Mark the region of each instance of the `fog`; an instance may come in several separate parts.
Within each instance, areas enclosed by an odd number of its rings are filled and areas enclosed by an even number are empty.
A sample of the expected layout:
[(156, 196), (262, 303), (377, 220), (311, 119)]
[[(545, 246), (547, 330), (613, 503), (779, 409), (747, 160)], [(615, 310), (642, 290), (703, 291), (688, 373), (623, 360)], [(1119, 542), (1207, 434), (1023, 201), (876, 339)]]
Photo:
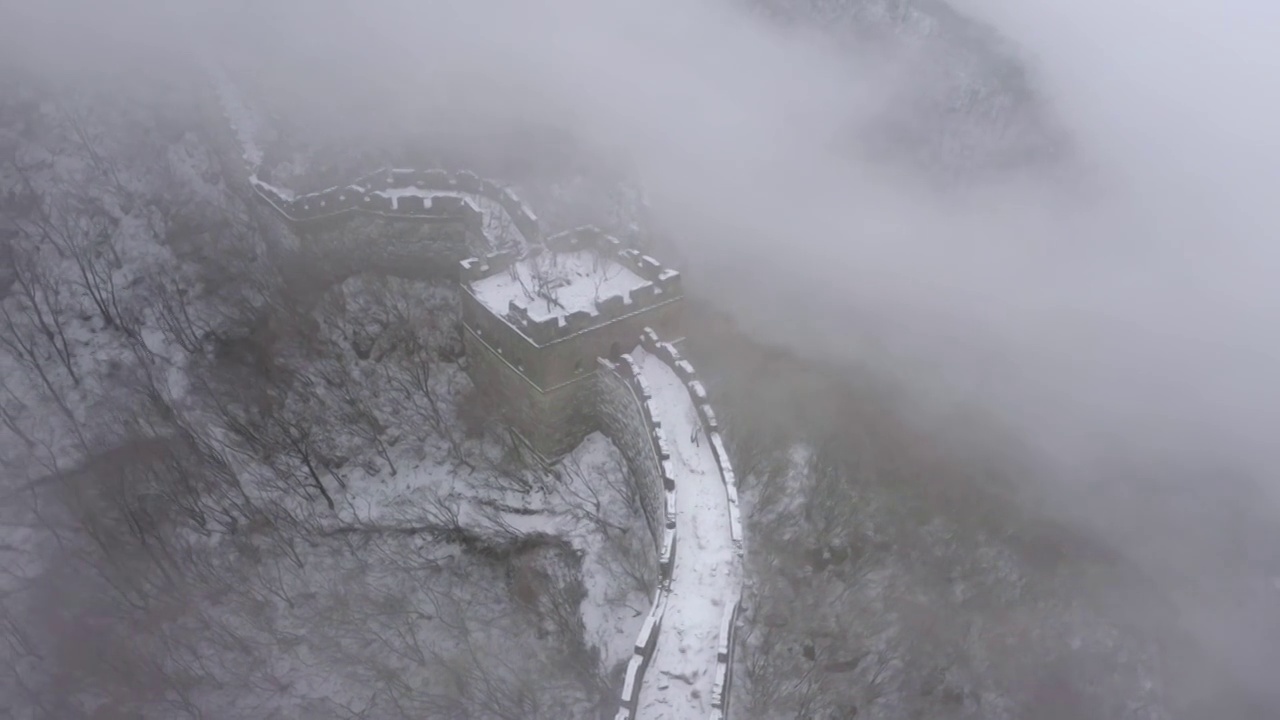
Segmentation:
[(1273, 447), (1280, 406), (1273, 368), (1280, 355), (1278, 271), (1280, 128), (1280, 6), (1259, 0), (1204, 3), (1089, 0), (1060, 3), (959, 0), (955, 7), (997, 28), (1020, 52), (1040, 101), (1070, 139), (1063, 162), (940, 187), (920, 172), (888, 162), (859, 140), (920, 75), (923, 56), (909, 48), (854, 57), (818, 32), (781, 29), (720, 0), (472, 0), (465, 2), (306, 2), (216, 3), (206, 7), (134, 0), (104, 14), (98, 3), (7, 3), (9, 50), (61, 72), (78, 72), (78, 57), (137, 60), (148, 52), (206, 54), (257, 74), (289, 111), (335, 140), (369, 134), (412, 136), (439, 127), (482, 129), (532, 121), (562, 125), (602, 153), (627, 159), (643, 182), (658, 218), (685, 255), (691, 292), (713, 299), (759, 337), (838, 364), (865, 364), (904, 388), (921, 422), (932, 423), (957, 401), (973, 403), (1014, 430), (1035, 471), (1024, 478), (1030, 501), (1108, 539), (1165, 585), (1193, 633), (1239, 679), (1262, 692), (1280, 655), (1280, 557), (1274, 529), (1280, 502)]

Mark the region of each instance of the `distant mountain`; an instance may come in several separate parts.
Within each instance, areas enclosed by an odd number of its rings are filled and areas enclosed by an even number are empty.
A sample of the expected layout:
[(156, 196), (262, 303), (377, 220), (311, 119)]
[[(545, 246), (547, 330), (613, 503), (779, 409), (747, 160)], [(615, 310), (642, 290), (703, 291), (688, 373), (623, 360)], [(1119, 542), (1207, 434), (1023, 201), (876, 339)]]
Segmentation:
[(1056, 162), (1065, 152), (1068, 138), (1035, 88), (1019, 50), (993, 29), (960, 13), (941, 0), (742, 0), (756, 11), (783, 25), (818, 28), (832, 36), (849, 51), (851, 62), (891, 59), (907, 81), (895, 84), (897, 94), (884, 115), (871, 128), (861, 128), (851, 140), (856, 151), (873, 158), (905, 161), (944, 180)]

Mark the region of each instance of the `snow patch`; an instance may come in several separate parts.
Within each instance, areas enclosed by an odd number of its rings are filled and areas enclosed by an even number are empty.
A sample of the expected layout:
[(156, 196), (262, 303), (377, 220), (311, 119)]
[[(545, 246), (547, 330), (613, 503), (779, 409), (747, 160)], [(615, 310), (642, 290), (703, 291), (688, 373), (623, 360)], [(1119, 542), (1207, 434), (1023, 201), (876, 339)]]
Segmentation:
[(508, 270), (473, 282), (472, 289), (479, 301), (497, 315), (506, 315), (512, 304), (528, 311), (530, 319), (537, 322), (558, 318), (563, 325), (565, 317), (576, 312), (587, 312), (593, 315), (600, 315), (599, 303), (607, 298), (620, 297), (630, 303), (631, 292), (649, 283), (627, 267), (593, 251), (580, 250), (560, 253), (546, 253), (519, 261)]

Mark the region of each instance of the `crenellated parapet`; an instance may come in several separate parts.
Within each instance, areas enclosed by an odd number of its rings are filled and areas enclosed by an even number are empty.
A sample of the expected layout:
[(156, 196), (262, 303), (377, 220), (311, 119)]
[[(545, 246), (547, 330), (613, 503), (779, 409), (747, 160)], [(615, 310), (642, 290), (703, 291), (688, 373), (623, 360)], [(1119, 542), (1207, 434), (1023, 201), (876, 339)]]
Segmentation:
[(614, 440), (627, 462), (658, 552), (659, 580), (651, 610), (641, 626), (633, 653), (625, 669), (617, 720), (629, 720), (635, 717), (640, 691), (656, 650), (661, 630), (661, 621), (668, 602), (676, 551), (676, 482), (672, 466), (670, 446), (653, 406), (653, 395), (631, 356), (624, 353), (613, 359), (598, 358), (599, 407), (597, 413), (603, 428)]
[[(535, 345), (546, 345), (683, 298), (682, 276), (678, 271), (664, 266), (654, 258), (624, 246), (621, 241), (592, 226), (586, 226), (547, 237), (540, 248), (534, 248), (525, 256), (498, 255), (464, 260), (462, 275), (464, 286), (494, 313), (502, 318)], [(576, 275), (594, 275), (571, 289), (563, 290), (545, 281), (574, 262), (591, 264), (590, 270)], [(508, 271), (510, 282), (499, 276)], [(594, 287), (581, 287), (594, 282)]]
[[(710, 404), (705, 386), (698, 378), (694, 368), (672, 343), (662, 341), (653, 328), (646, 328), (639, 339), (641, 348), (667, 365), (685, 385), (717, 464), (727, 501), (729, 533), (733, 547), (740, 561), (745, 552), (741, 515), (736, 478), (725, 446), (716, 415)], [(723, 720), (728, 714), (732, 683), (736, 627), (741, 604), (741, 584), (733, 588), (732, 596), (725, 599), (717, 637), (717, 649), (710, 702), (713, 720)], [(618, 719), (635, 717), (620, 714)], [(673, 484), (678, 487), (679, 479), (674, 477)]]
[(624, 672), (622, 689), (620, 695), (620, 705), (615, 720), (630, 720), (636, 711), (640, 692), (646, 672), (649, 668), (656, 650), (661, 628), (661, 623), (669, 598), (669, 591), (665, 585), (660, 585), (656, 591), (650, 611), (643, 622), (634, 647), (634, 651), (628, 662)]
[(388, 169), (368, 174), (350, 184), (303, 195), (294, 196), (263, 181), (256, 174), (249, 178), (255, 192), (289, 221), (304, 224), (330, 219), (355, 212), (428, 221), (451, 221), (478, 226), (482, 214), (466, 196), (483, 196), (498, 204), (527, 242), (536, 242), (540, 235), (537, 215), (511, 189), (467, 171)]
[(461, 270), (459, 276), (460, 281), (465, 285), (481, 279), (507, 270), (522, 258), (522, 253), (514, 250), (506, 250), (487, 254), (483, 256), (464, 259), (460, 262)]
[(601, 253), (616, 261), (641, 278), (654, 284), (658, 294), (682, 294), (681, 276), (679, 272), (664, 265), (651, 256), (642, 254), (636, 249), (627, 247), (622, 241), (595, 226), (589, 225), (558, 233), (545, 239), (543, 244), (549, 251), (562, 253), (585, 250)]
[(684, 359), (673, 344), (661, 341), (653, 329), (647, 327), (641, 337), (641, 346), (669, 366), (685, 383), (692, 402), (696, 408), (705, 433), (717, 463), (728, 501), (731, 537), (740, 558), (745, 552), (736, 476), (723, 440), (715, 413), (709, 402), (705, 386), (698, 378), (692, 365)]
[(637, 412), (640, 421), (639, 426), (625, 427), (623, 431), (614, 430), (610, 435), (628, 435), (627, 441), (637, 441), (637, 445), (623, 450), (634, 477), (640, 478), (647, 486), (639, 488), (642, 506), (659, 556), (659, 574), (665, 581), (670, 579), (676, 548), (675, 522), (676, 518), (676, 484), (669, 445), (666, 434), (654, 411), (652, 393), (630, 355), (625, 353), (612, 360), (601, 358), (597, 360), (603, 373), (601, 382), (621, 382), (630, 400), (629, 407), (601, 409), (601, 413)]

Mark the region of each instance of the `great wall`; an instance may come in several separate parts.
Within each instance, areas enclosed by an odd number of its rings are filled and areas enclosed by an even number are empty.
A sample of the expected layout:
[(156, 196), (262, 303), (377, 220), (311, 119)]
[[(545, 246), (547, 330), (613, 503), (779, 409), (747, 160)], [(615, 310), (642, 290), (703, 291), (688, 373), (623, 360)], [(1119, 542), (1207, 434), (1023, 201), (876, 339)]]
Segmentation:
[[(469, 172), (391, 169), (370, 173), (352, 184), (296, 197), (261, 180), (250, 161), (250, 183), (257, 196), (287, 222), (300, 228), (360, 214), (475, 227), (482, 212), (472, 203), (482, 197), (495, 203), (519, 232), (516, 243), (463, 234), (477, 255), (461, 260), (458, 270), (469, 372), (478, 389), (492, 391), (505, 406), (509, 423), (542, 461), (549, 464), (591, 432), (602, 431), (621, 452), (635, 486), (658, 558), (658, 584), (625, 668), (615, 720), (643, 720), (729, 717), (735, 634), (742, 591), (744, 542), (736, 480), (705, 386), (673, 342), (664, 341), (655, 326), (669, 333), (679, 331), (680, 274), (594, 228), (581, 228), (542, 239), (538, 218), (513, 191)], [(571, 308), (551, 291), (530, 291), (520, 273), (537, 272), (539, 259), (585, 252), (603, 279), (595, 279), (594, 294), (583, 308)], [(507, 278), (524, 290), (510, 299), (493, 289)], [(632, 283), (612, 290), (601, 286), (626, 272)]]
[(467, 196), (481, 196), (496, 202), (525, 238), (535, 238), (538, 233), (538, 217), (510, 190), (469, 172), (452, 173), (440, 170), (385, 169), (365, 175), (350, 184), (296, 197), (263, 181), (254, 173), (249, 180), (259, 196), (292, 223), (307, 224), (357, 212), (425, 221), (464, 222), (479, 215), (479, 211), (465, 200)]

